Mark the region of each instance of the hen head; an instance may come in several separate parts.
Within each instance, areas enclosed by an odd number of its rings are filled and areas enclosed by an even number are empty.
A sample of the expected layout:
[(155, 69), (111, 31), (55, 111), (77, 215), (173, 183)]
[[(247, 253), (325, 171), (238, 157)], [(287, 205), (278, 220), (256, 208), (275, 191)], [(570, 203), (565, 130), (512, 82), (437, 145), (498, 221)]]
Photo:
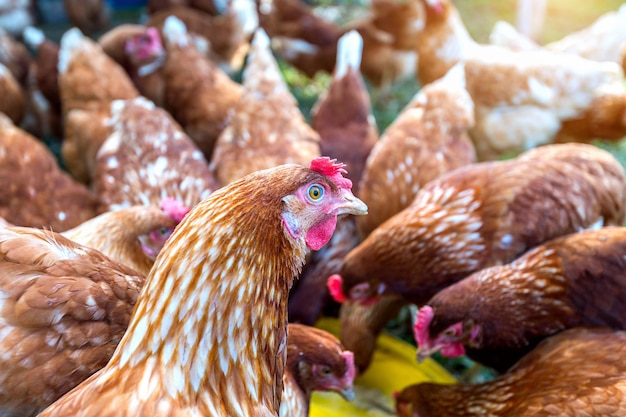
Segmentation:
[(332, 335), (323, 330), (303, 325), (291, 323), (289, 327), (287, 366), (293, 374), (300, 387), (307, 391), (335, 391), (349, 401), (354, 399), (353, 383), (356, 375), (356, 370), (353, 353), (344, 349), (343, 345)]
[(160, 204), (161, 210), (171, 217), (174, 222), (172, 226), (163, 227), (153, 230), (147, 235), (142, 236), (141, 241), (141, 245), (144, 252), (148, 257), (154, 260), (163, 247), (165, 243), (176, 227), (189, 211), (189, 209), (176, 199), (170, 198), (166, 198)]
[(125, 44), (125, 50), (131, 61), (137, 65), (141, 65), (155, 61), (162, 58), (164, 55), (164, 50), (158, 30), (153, 27), (149, 27), (143, 34), (130, 37)]
[(341, 361), (337, 361), (336, 358), (327, 358), (331, 360), (325, 360), (310, 364), (304, 362), (300, 362), (299, 369), (302, 374), (309, 374), (313, 390), (318, 391), (331, 391), (336, 392), (342, 396), (348, 401), (352, 401), (355, 396), (353, 389), (353, 383), (356, 372), (353, 353), (349, 351), (344, 351), (340, 353)]
[(367, 206), (352, 194), (351, 190), (352, 182), (342, 175), (346, 172), (343, 164), (336, 163), (336, 161), (326, 157), (322, 157), (312, 160), (310, 169), (326, 177), (329, 181), (321, 181), (313, 179), (301, 186), (293, 193), (282, 198), (284, 209), (282, 213), (282, 223), (289, 235), (296, 241), (303, 237), (307, 246), (314, 250), (318, 250), (330, 240), (335, 229), (338, 216), (349, 214), (362, 215), (367, 213)]
[(435, 316), (435, 310), (430, 306), (426, 305), (419, 309), (414, 327), (414, 335), (418, 348), (418, 361), (422, 361), (434, 353), (439, 352), (446, 357), (457, 357), (465, 354), (465, 345), (471, 346), (475, 346), (479, 343), (482, 333), (481, 326), (477, 324), (473, 319), (468, 319), (456, 322), (444, 328), (444, 330), (437, 332), (433, 335), (431, 333), (433, 329), (433, 320)]

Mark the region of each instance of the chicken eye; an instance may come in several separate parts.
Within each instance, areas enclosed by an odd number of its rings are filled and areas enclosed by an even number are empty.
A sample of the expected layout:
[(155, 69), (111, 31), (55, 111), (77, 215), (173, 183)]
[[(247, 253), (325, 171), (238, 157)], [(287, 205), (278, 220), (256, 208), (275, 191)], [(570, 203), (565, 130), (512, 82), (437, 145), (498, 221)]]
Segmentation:
[(167, 236), (171, 233), (171, 229), (167, 227), (163, 227), (158, 231), (161, 236)]
[(324, 194), (324, 188), (321, 186), (317, 184), (313, 184), (308, 187), (307, 194), (310, 201), (315, 202), (319, 202), (322, 198)]
[(448, 338), (452, 337), (457, 336), (457, 332), (456, 329), (451, 327), (451, 328), (446, 329), (442, 334), (443, 336)]
[(331, 369), (327, 366), (324, 366), (320, 369), (320, 373), (323, 375), (329, 375), (331, 373)]

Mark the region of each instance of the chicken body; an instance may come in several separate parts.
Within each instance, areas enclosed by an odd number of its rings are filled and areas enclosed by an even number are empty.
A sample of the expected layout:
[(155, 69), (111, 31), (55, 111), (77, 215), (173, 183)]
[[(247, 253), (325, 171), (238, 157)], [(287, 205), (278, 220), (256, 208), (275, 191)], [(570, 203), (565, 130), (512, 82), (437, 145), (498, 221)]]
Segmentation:
[(280, 417), (307, 417), (309, 413), (309, 407), (311, 395), (314, 390), (327, 391), (335, 391), (349, 401), (355, 397), (352, 387), (355, 374), (355, 369), (352, 352), (346, 351), (338, 340), (328, 332), (308, 326), (290, 323), (288, 327), (287, 359), (285, 368), (283, 397), (280, 408)]
[(97, 152), (109, 133), (109, 128), (106, 122), (110, 114), (110, 107), (113, 100), (136, 98), (139, 93), (122, 67), (106, 55), (99, 45), (82, 35), (78, 29), (74, 28), (67, 31), (62, 37), (58, 63), (59, 75), (59, 84), (66, 137), (62, 145), (62, 155), (69, 172), (80, 181), (87, 183), (91, 181)]
[(63, 4), (68, 17), (72, 26), (78, 27), (82, 33), (89, 35), (105, 28), (110, 23), (110, 10), (107, 4), (104, 0), (63, 0)]
[(420, 191), (411, 205), (378, 227), (344, 259), (339, 279), (334, 283), (342, 285), (335, 294), (344, 293), (347, 299), (366, 301), (382, 294), (396, 294), (415, 304), (423, 305), (438, 291), (480, 269), (509, 262), (530, 248), (554, 238), (599, 224), (622, 225), (625, 219), (626, 175), (623, 168), (611, 154), (592, 145), (580, 144), (555, 144), (527, 151), (514, 160), (473, 164), (455, 170), (429, 183)]
[(440, 385), (428, 383), (408, 386), (396, 398), (398, 416), (403, 417), (550, 417), (579, 417), (588, 416), (621, 417), (626, 407), (626, 363), (623, 359), (626, 354), (626, 332), (620, 331), (614, 332), (604, 329), (590, 329), (578, 328), (565, 331), (544, 341), (505, 374), (490, 382), (474, 385)]
[(163, 105), (181, 125), (210, 162), (218, 137), (228, 124), (232, 111), (242, 94), (242, 86), (231, 80), (228, 75), (221, 70), (198, 50), (192, 42), (185, 25), (174, 16), (166, 19), (163, 30), (166, 55), (163, 71), (165, 89)]
[(0, 321), (0, 361), (1, 365), (0, 414), (12, 416), (33, 416), (107, 363), (128, 324), (132, 310), (144, 280), (142, 275), (112, 260), (96, 250), (77, 244), (54, 232), (31, 228), (14, 227), (0, 229), (1, 278)]
[(50, 228), (55, 231), (60, 232), (76, 226), (96, 215), (98, 202), (94, 194), (82, 184), (77, 182), (58, 166), (56, 158), (44, 144), (34, 137), (13, 125), (7, 117), (0, 114), (0, 185), (3, 191), (0, 200), (0, 216), (12, 223), (21, 226)]
[(484, 269), (437, 293), (419, 312), (415, 330), (421, 357), (425, 357), (440, 349), (445, 356), (447, 351), (463, 355), (465, 348), (471, 358), (500, 371), (506, 370), (545, 337), (565, 329), (578, 326), (603, 326), (626, 331), (626, 307), (622, 301), (626, 296), (626, 228), (615, 226), (583, 231), (552, 240), (529, 251), (511, 263)]
[(176, 229), (159, 255), (144, 287), (127, 331), (110, 362), (98, 373), (42, 413), (41, 417), (58, 415), (139, 416), (169, 415), (180, 416), (193, 414), (209, 416), (278, 416), (287, 344), (286, 304), (289, 288), (304, 262), (307, 247), (317, 250), (331, 237), (338, 214), (366, 214), (366, 206), (352, 195), (350, 181), (343, 177), (341, 166), (325, 158), (318, 158), (311, 163), (311, 169), (298, 165), (285, 165), (251, 174), (218, 190), (193, 208)]
[(112, 102), (109, 124), (110, 135), (102, 145), (96, 157), (93, 184), (94, 191), (99, 198), (103, 211), (116, 210), (136, 205), (159, 205), (164, 198), (175, 198), (188, 207), (194, 206), (216, 189), (217, 185), (209, 169), (207, 161), (200, 150), (168, 113), (142, 97), (134, 99)]
[(467, 132), (474, 124), (474, 108), (472, 100), (466, 90), (462, 66), (454, 68), (443, 78), (426, 86), (417, 93), (386, 130), (369, 155), (359, 189), (361, 198), (368, 204), (368, 216), (356, 219), (360, 238), (365, 239), (369, 233), (385, 221), (410, 205), (418, 192), (425, 184), (457, 168), (476, 161), (476, 153)]
[[(353, 31), (343, 36), (339, 41), (337, 65), (330, 86), (324, 95), (320, 96), (311, 114), (312, 126), (320, 135), (320, 147), (322, 154), (344, 161), (354, 183), (354, 191), (358, 195), (358, 183), (362, 174), (367, 156), (378, 139), (378, 134), (371, 110), (370, 100), (359, 70), (362, 46), (362, 41), (357, 32)], [(311, 254), (299, 279), (290, 294), (289, 311), (290, 320), (310, 325), (315, 323), (331, 300), (326, 287), (326, 280), (328, 276), (338, 271), (343, 258), (359, 241), (356, 231), (355, 217), (348, 217), (338, 221), (336, 233), (324, 248)]]
[(294, 98), (284, 80), (271, 51), (267, 35), (260, 28), (253, 39), (251, 51), (243, 73), (243, 95), (236, 104), (229, 124), (219, 136), (211, 162), (211, 167), (220, 185), (225, 185), (251, 172), (288, 163), (298, 163), (303, 164), (320, 155), (319, 136), (306, 122)]
[(355, 184), (355, 192), (358, 192), (358, 185), (362, 175), (368, 155), (379, 139), (376, 123), (371, 108), (371, 101), (360, 71), (363, 43), (361, 36), (355, 30), (344, 35), (339, 39), (336, 64), (332, 79), (327, 91), (322, 94), (311, 111), (311, 126), (320, 134), (320, 148), (323, 155), (328, 155), (344, 162)]
[(0, 94), (3, 98), (0, 102), (0, 112), (5, 114), (15, 123), (20, 123), (25, 112), (26, 108), (26, 98), (20, 85), (11, 72), (7, 67), (0, 63)]

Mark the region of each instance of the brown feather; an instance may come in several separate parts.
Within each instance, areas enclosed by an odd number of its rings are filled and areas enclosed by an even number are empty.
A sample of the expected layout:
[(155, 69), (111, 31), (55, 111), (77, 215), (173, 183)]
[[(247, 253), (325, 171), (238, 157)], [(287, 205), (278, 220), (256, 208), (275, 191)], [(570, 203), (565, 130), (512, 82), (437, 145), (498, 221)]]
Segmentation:
[(471, 323), (480, 327), (479, 339), (470, 343), (469, 356), (485, 364), (500, 369), (507, 369), (542, 339), (561, 330), (582, 325), (604, 326), (626, 331), (626, 305), (622, 302), (626, 297), (626, 227), (606, 227), (598, 230), (587, 230), (552, 240), (528, 252), (510, 264), (484, 269), (439, 292), (427, 303), (436, 311), (428, 331), (434, 337), (456, 322)]
[(399, 417), (417, 416), (424, 417), (532, 417), (564, 416), (571, 417), (596, 416), (621, 417), (626, 404), (626, 363), (623, 359), (626, 354), (626, 331), (613, 332), (603, 329), (571, 329), (545, 340), (508, 372), (491, 382), (475, 385), (453, 385), (419, 384), (405, 388), (397, 397)]

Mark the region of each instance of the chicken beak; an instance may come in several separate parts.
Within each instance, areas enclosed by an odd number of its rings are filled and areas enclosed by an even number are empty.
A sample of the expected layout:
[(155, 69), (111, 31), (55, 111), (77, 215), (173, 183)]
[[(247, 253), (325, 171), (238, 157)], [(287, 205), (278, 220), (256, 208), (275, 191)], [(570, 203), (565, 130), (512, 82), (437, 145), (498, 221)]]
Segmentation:
[(366, 204), (355, 196), (348, 190), (346, 190), (336, 207), (336, 211), (338, 216), (347, 214), (360, 215), (366, 215), (368, 212), (368, 208)]
[(340, 391), (340, 395), (347, 401), (350, 402), (354, 400), (355, 398), (355, 393), (353, 389), (354, 388), (344, 388), (344, 389)]
[(427, 349), (429, 348), (420, 348), (417, 354), (417, 359), (418, 363), (421, 363), (432, 355), (440, 350), (439, 346), (434, 346), (434, 347)]

